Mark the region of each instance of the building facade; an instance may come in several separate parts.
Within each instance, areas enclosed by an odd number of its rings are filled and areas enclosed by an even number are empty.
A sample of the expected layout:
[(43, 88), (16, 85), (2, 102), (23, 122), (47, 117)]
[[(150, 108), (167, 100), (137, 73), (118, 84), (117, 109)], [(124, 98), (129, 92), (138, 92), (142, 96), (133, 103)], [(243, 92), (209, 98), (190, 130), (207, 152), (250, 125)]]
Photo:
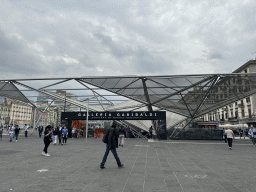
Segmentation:
[[(239, 127), (243, 127), (243, 124), (251, 125), (256, 125), (256, 94), (255, 94), (245, 98), (237, 101), (233, 103), (221, 108), (211, 112), (211, 113), (205, 115), (199, 119), (198, 120), (199, 123), (206, 122), (219, 122), (220, 125), (225, 124), (237, 125)], [(256, 73), (256, 60), (251, 60), (246, 63), (234, 71), (233, 73)], [(247, 88), (246, 83), (244, 83), (242, 79), (240, 80), (242, 85), (239, 89), (243, 89), (242, 90), (238, 90), (235, 88), (230, 88), (227, 90), (217, 90), (218, 93), (223, 92), (221, 93), (216, 96), (222, 98), (226, 98), (230, 95), (232, 95), (233, 91), (237, 92), (241, 92), (245, 89)], [(227, 83), (228, 83), (228, 85), (232, 87), (232, 77)], [(238, 80), (236, 79), (236, 81), (240, 81)]]
[(16, 103), (12, 102), (10, 110), (10, 121), (9, 123), (17, 124), (21, 126), (25, 124), (32, 125), (32, 107), (18, 103)]

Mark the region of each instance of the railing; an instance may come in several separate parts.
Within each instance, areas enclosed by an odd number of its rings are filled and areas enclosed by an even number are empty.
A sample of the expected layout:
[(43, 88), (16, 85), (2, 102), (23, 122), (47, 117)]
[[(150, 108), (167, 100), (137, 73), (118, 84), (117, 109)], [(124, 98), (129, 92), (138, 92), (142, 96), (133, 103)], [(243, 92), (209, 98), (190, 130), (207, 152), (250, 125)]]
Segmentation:
[[(180, 129), (176, 129), (175, 132), (171, 138), (170, 137), (174, 129), (170, 130), (168, 130), (168, 138), (173, 139), (190, 140), (222, 140), (223, 136), (223, 131), (219, 129), (207, 128), (187, 128), (189, 129), (184, 129), (180, 131)], [(178, 135), (176, 136), (175, 135), (178, 133)], [(175, 137), (173, 137), (174, 135)]]

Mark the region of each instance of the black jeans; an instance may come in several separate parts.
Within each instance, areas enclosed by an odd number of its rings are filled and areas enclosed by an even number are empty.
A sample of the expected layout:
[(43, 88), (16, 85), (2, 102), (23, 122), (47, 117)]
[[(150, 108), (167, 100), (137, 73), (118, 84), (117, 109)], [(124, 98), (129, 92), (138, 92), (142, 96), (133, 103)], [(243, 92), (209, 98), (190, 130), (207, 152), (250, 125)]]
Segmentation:
[(19, 133), (15, 133), (16, 139), (17, 141), (18, 139), (18, 137)]
[(60, 134), (58, 135), (59, 139), (59, 144), (61, 144), (61, 136), (63, 135)]
[(44, 140), (44, 142), (45, 146), (43, 151), (46, 153), (47, 153), (47, 150), (50, 144), (50, 141), (46, 140)]
[(27, 137), (27, 135), (28, 131), (25, 131), (25, 137)]
[(62, 141), (63, 144), (65, 140), (65, 144), (67, 141), (67, 135), (63, 135), (63, 141), (62, 139), (63, 143)]
[(229, 147), (233, 148), (232, 147), (232, 140), (234, 139), (230, 138), (227, 138)]
[(226, 144), (227, 142), (227, 135), (225, 133), (224, 138)]

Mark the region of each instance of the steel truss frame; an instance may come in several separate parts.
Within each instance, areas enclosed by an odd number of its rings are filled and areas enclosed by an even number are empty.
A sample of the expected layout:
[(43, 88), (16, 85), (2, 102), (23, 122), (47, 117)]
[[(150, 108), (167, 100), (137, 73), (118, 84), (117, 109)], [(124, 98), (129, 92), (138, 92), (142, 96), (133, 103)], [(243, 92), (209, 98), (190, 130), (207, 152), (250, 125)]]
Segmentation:
[[(24, 79), (14, 79), (0, 80), (0, 82), (11, 84), (22, 98), (20, 102), (25, 101), (35, 109), (36, 107), (24, 94), (24, 93), (15, 86), (18, 85), (27, 89), (27, 91), (34, 91), (45, 95), (48, 99), (55, 100), (60, 100), (78, 108), (87, 110), (87, 104), (82, 102), (92, 98), (99, 103), (103, 110), (111, 110), (107, 106), (116, 106), (114, 101), (107, 98), (108, 94), (107, 95), (99, 93), (98, 90), (103, 90), (115, 95), (113, 96), (123, 97), (137, 102), (135, 105), (129, 106), (116, 107), (115, 110), (119, 110), (127, 109), (134, 111), (146, 106), (149, 111), (153, 111), (153, 107), (157, 110), (163, 110), (183, 116), (187, 120), (187, 124), (194, 119), (239, 100), (256, 93), (256, 73), (252, 73), (240, 74), (233, 73), (231, 74), (210, 74), (188, 75), (153, 76), (100, 76), (96, 77), (52, 78)], [(62, 84), (74, 80), (85, 88), (72, 88), (64, 87), (63, 90), (90, 90), (92, 93), (92, 97), (81, 101), (74, 100), (49, 91), (52, 90), (57, 90), (51, 87)], [(23, 81), (39, 81), (43, 81), (54, 80), (58, 82), (45, 85), (39, 88), (26, 85)], [(4, 92), (4, 85), (0, 90), (0, 96), (8, 97)], [(236, 91), (232, 95), (227, 93), (227, 89)], [(155, 122), (152, 123), (156, 131), (157, 127)], [(175, 127), (177, 123), (182, 123), (178, 122), (168, 127)], [(89, 111), (95, 111), (91, 106)], [(223, 98), (217, 97), (228, 94)], [(9, 98), (17, 100), (10, 95)], [(105, 106), (103, 101), (109, 104)]]

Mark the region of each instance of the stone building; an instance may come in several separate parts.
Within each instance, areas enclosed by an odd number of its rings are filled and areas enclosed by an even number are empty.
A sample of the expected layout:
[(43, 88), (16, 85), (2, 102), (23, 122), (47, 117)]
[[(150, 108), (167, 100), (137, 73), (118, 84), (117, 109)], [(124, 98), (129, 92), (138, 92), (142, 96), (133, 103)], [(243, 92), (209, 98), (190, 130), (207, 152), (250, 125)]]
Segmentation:
[[(248, 125), (252, 124), (256, 125), (256, 94), (255, 94), (245, 98), (237, 101), (224, 107), (223, 107), (203, 116), (198, 122), (219, 122), (220, 124), (224, 124), (239, 125), (248, 124)], [(235, 73), (256, 73), (256, 60), (250, 60), (240, 67), (234, 71), (232, 72)], [(240, 80), (242, 85), (239, 89), (233, 88), (233, 90), (229, 88), (228, 87), (229, 86), (232, 87), (232, 77), (227, 83), (228, 85), (225, 91), (222, 90), (224, 94), (220, 94), (217, 96), (225, 98), (226, 97), (234, 91), (242, 92), (244, 88), (245, 89), (250, 89), (242, 79)], [(255, 85), (256, 87), (256, 83), (255, 81)]]

